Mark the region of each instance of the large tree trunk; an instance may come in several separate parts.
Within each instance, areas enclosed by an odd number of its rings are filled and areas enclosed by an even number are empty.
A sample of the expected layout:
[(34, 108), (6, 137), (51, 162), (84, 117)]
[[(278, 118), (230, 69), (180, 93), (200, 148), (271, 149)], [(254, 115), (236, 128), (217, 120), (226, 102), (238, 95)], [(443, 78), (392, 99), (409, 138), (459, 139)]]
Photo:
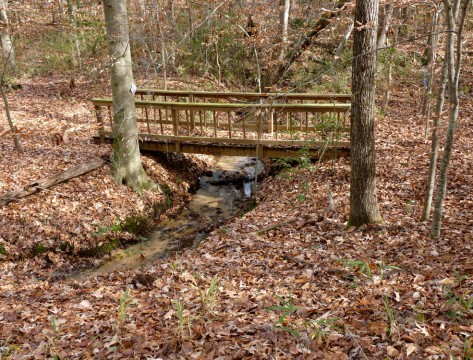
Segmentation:
[(13, 70), (16, 70), (16, 65), (15, 56), (11, 39), (10, 32), (10, 24), (8, 18), (8, 0), (0, 0), (0, 23), (1, 29), (0, 33), (3, 61), (9, 63)]
[(443, 206), (447, 188), (447, 178), (450, 159), (453, 147), (454, 137), (459, 110), (459, 104), (458, 84), (462, 60), (462, 40), (466, 16), (470, 0), (463, 0), (461, 7), (461, 15), (459, 28), (456, 33), (457, 37), (456, 50), (456, 60), (455, 55), (454, 33), (456, 29), (455, 22), (455, 13), (459, 10), (455, 10), (449, 0), (443, 0), (446, 13), (447, 25), (449, 31), (447, 34), (447, 55), (445, 61), (447, 61), (449, 74), (448, 77), (450, 105), (449, 114), (449, 123), (447, 131), (445, 145), (439, 173), (439, 180), (437, 190), (431, 233), (431, 238), (439, 238), (442, 218)]
[(351, 114), (351, 157), (350, 207), (349, 226), (359, 226), (365, 224), (382, 222), (375, 193), (376, 189), (375, 178), (375, 147), (374, 126), (376, 55), (377, 42), (378, 0), (356, 0), (355, 21), (352, 78), (352, 93), (353, 93)]
[(111, 164), (112, 174), (118, 184), (125, 184), (137, 192), (147, 189), (156, 190), (158, 186), (150, 180), (142, 166), (138, 141), (138, 132), (136, 122), (131, 54), (130, 50), (129, 33), (127, 18), (126, 0), (103, 0), (105, 18), (111, 64), (111, 80), (114, 116), (113, 124), (114, 138), (112, 160)]

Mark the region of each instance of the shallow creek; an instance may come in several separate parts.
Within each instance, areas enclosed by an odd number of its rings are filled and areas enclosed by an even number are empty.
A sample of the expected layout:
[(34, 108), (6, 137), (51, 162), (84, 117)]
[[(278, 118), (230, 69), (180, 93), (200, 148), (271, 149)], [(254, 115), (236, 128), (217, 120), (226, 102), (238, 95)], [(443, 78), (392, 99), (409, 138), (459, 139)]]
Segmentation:
[(138, 268), (152, 263), (173, 251), (188, 247), (196, 246), (215, 228), (222, 225), (230, 219), (244, 212), (253, 193), (256, 178), (263, 172), (264, 168), (262, 163), (254, 158), (240, 157), (218, 157), (212, 170), (201, 177), (199, 190), (194, 194), (192, 200), (176, 217), (162, 220), (148, 236), (147, 240), (122, 250), (115, 252), (112, 258), (99, 267), (82, 272), (80, 276), (89, 275), (98, 275), (114, 271)]

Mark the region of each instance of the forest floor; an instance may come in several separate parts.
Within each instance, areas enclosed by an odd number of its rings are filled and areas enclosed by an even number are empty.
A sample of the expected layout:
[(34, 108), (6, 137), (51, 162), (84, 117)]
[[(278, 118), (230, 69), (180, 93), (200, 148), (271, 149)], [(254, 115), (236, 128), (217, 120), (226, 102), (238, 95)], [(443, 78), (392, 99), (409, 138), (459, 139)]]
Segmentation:
[[(450, 173), (441, 239), (434, 241), (429, 238), (429, 223), (419, 221), (428, 167), (430, 143), (424, 136), (424, 119), (417, 115), (420, 104), (402, 85), (393, 94), (388, 113), (377, 121), (377, 194), (385, 224), (377, 226), (345, 229), (349, 206), (349, 163), (346, 159), (292, 168), (266, 180), (256, 195), (258, 207), (214, 231), (197, 249), (188, 249), (139, 270), (130, 270), (76, 279), (60, 279), (54, 276), (59, 268), (66, 271), (86, 263), (97, 264), (99, 259), (78, 257), (79, 251), (105, 243), (112, 237), (111, 226), (131, 217), (148, 216), (153, 204), (164, 202), (162, 196), (146, 193), (141, 197), (113, 182), (106, 166), (63, 184), (0, 208), (1, 283), (0, 294), (0, 357), (23, 358), (133, 358), (232, 359), (250, 358), (299, 359), (378, 359), (473, 358), (473, 196), (473, 122), (473, 76), (471, 67), (463, 79), (471, 91), (462, 95), (462, 103)], [(68, 81), (53, 76), (47, 79), (35, 78), (23, 82), (23, 89), (9, 93), (13, 117), (20, 134), (21, 151), (13, 151), (11, 137), (1, 136), (0, 194), (97, 157), (109, 157), (111, 146), (94, 144), (95, 120), (88, 97), (104, 92), (80, 79), (72, 90)], [(189, 198), (188, 189), (209, 163), (209, 157), (175, 158), (157, 162), (150, 156), (143, 157), (146, 169), (155, 180), (168, 184), (175, 195), (174, 206), (161, 216), (177, 211)], [(172, 163), (178, 160), (187, 164), (188, 173), (177, 172)], [(333, 195), (334, 209), (329, 209), (328, 192)], [(132, 234), (124, 235), (123, 241), (135, 241)], [(267, 231), (258, 232), (272, 225), (279, 225)]]

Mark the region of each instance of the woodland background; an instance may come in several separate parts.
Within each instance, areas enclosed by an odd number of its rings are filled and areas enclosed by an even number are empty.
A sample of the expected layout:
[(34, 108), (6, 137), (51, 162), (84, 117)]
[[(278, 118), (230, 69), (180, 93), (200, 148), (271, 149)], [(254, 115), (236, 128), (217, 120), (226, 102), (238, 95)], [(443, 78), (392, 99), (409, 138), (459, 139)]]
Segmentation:
[[(377, 159), (377, 196), (385, 224), (345, 229), (349, 208), (349, 159), (311, 165), (301, 156), (296, 165), (265, 181), (256, 196), (257, 208), (215, 230), (197, 249), (184, 250), (146, 268), (72, 279), (64, 275), (101, 262), (113, 253), (115, 246), (139, 242), (164, 197), (150, 192), (140, 196), (112, 181), (107, 166), (25, 199), (0, 207), (0, 358), (205, 358), (438, 359), (469, 359), (473, 357), (473, 256), (472, 252), (473, 162), (472, 147), (473, 83), (473, 48), (471, 4), (463, 41), (463, 65), (459, 82), (460, 110), (452, 157), (440, 239), (430, 239), (430, 220), (420, 221), (426, 187), (436, 95), (444, 56), (445, 33), (440, 34), (432, 56), (429, 34), (446, 26), (440, 1), (392, 1), (381, 2), (378, 50), (376, 143)], [(138, 0), (128, 2), (134, 75), (137, 86), (174, 89), (306, 92), (350, 92), (352, 55), (351, 27), (353, 3), (329, 1), (178, 1)], [(110, 96), (107, 47), (102, 6), (98, 1), (8, 1), (8, 24), (2, 19), (3, 84), (20, 149), (16, 150), (6, 116), (0, 120), (0, 195), (91, 159), (110, 156), (111, 146), (93, 143), (97, 128), (89, 98)], [(197, 180), (195, 175), (209, 167), (213, 159), (203, 156), (142, 156), (149, 176), (171, 188), (174, 202), (168, 210), (158, 211), (160, 217), (173, 216), (190, 197), (188, 190)], [(440, 115), (439, 137), (443, 142), (449, 112)], [(4, 42), (7, 29), (12, 39), (13, 51)], [(284, 225), (258, 234), (259, 229), (288, 222)], [(438, 25), (432, 22), (438, 10)]]

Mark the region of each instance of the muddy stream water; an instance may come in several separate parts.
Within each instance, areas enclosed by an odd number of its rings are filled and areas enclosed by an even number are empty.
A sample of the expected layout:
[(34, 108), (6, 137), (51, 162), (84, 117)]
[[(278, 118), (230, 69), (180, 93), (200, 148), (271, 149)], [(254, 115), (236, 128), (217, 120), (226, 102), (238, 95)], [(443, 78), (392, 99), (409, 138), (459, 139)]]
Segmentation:
[(83, 271), (75, 276), (97, 275), (109, 273), (113, 271), (139, 268), (152, 263), (174, 251), (187, 247), (197, 246), (213, 229), (224, 224), (230, 219), (244, 212), (248, 206), (256, 185), (255, 179), (263, 172), (264, 168), (263, 164), (254, 158), (242, 157), (218, 157), (212, 169), (200, 178), (200, 186), (190, 202), (176, 217), (162, 220), (148, 236), (146, 241), (134, 245), (126, 249), (119, 250), (114, 253), (112, 258), (104, 263), (99, 267)]

